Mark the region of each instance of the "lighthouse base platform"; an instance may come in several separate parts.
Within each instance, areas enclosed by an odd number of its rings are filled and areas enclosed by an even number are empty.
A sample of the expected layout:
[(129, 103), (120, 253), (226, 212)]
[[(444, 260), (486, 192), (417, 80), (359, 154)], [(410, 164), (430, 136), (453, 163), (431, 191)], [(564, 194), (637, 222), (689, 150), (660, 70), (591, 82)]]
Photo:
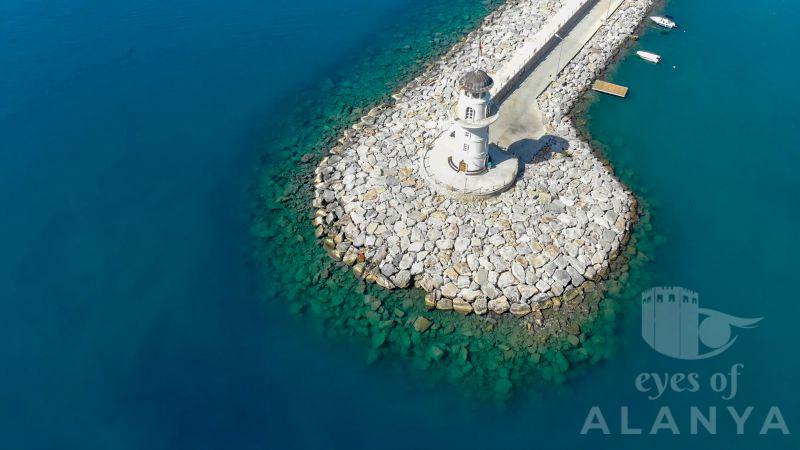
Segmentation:
[(470, 174), (455, 170), (449, 160), (451, 150), (457, 144), (449, 131), (438, 138), (433, 147), (426, 152), (423, 159), (422, 171), (428, 181), (437, 193), (453, 198), (464, 200), (478, 200), (502, 193), (514, 185), (519, 169), (519, 162), (516, 157), (493, 144), (489, 148), (489, 159), (492, 165), (485, 171), (478, 174)]

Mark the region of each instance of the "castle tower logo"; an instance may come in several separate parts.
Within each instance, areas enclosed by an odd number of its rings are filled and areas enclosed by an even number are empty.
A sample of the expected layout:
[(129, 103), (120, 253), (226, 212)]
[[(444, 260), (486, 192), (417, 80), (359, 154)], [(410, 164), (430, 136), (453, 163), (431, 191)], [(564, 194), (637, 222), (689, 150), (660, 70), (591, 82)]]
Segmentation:
[(713, 310), (699, 307), (699, 296), (696, 292), (680, 287), (654, 287), (642, 293), (642, 337), (649, 346), (663, 355), (678, 359), (689, 360), (705, 359), (721, 354), (733, 345), (738, 337), (732, 334), (732, 328), (752, 328), (763, 318), (740, 318)]

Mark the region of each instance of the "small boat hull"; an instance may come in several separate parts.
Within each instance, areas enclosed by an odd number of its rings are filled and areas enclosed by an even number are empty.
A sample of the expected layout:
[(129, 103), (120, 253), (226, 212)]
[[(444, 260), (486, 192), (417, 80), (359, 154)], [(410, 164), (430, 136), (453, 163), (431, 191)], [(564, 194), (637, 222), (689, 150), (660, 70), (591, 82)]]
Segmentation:
[(664, 28), (671, 29), (676, 28), (677, 24), (671, 18), (662, 16), (650, 16), (650, 19), (656, 24)]
[(643, 51), (637, 51), (636, 54), (641, 58), (645, 60), (656, 64), (660, 62), (661, 56), (657, 54), (649, 52)]

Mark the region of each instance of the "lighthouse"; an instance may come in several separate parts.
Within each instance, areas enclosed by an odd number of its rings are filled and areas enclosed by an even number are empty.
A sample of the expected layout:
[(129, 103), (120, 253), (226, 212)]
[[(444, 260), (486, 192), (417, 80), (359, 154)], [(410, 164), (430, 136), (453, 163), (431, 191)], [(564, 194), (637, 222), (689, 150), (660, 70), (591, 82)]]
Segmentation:
[(490, 91), (494, 83), (492, 78), (482, 70), (478, 69), (466, 73), (458, 80), (458, 87), (461, 92), (458, 101), (451, 110), (451, 115), (454, 121), (455, 144), (451, 149), (451, 153), (448, 161), (452, 170), (470, 175), (478, 175), (486, 172), (489, 164), (489, 126), (499, 118), (497, 106), (492, 102)]
[(498, 107), (493, 101), (490, 92), (495, 82), (485, 71), (478, 69), (463, 74), (457, 81), (458, 100), (450, 108), (450, 127), (435, 140), (433, 145), (424, 155), (421, 166), (423, 175), (437, 193), (460, 200), (472, 201), (497, 195), (514, 185), (520, 166), (516, 156), (490, 142), (489, 128), (498, 118)]

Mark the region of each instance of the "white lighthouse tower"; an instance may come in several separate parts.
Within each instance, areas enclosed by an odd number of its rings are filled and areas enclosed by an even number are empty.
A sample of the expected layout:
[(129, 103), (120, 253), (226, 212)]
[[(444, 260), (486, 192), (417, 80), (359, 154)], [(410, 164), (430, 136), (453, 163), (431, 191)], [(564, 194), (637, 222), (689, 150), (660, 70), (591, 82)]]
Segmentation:
[(438, 193), (461, 200), (480, 199), (499, 194), (513, 185), (519, 169), (519, 161), (514, 155), (489, 142), (489, 126), (498, 119), (498, 108), (489, 93), (494, 83), (491, 77), (482, 70), (471, 70), (459, 78), (458, 87), (460, 94), (457, 103), (450, 108), (451, 127), (437, 138), (432, 147), (424, 155), (421, 166), (422, 171), (433, 189)]
[(458, 86), (461, 91), (459, 99), (450, 112), (455, 123), (455, 145), (452, 149), (448, 162), (452, 169), (456, 171), (464, 172), (468, 175), (476, 175), (486, 172), (489, 159), (489, 126), (499, 118), (498, 109), (492, 101), (489, 92), (494, 83), (491, 77), (482, 70), (474, 70), (464, 74), (458, 81)]

